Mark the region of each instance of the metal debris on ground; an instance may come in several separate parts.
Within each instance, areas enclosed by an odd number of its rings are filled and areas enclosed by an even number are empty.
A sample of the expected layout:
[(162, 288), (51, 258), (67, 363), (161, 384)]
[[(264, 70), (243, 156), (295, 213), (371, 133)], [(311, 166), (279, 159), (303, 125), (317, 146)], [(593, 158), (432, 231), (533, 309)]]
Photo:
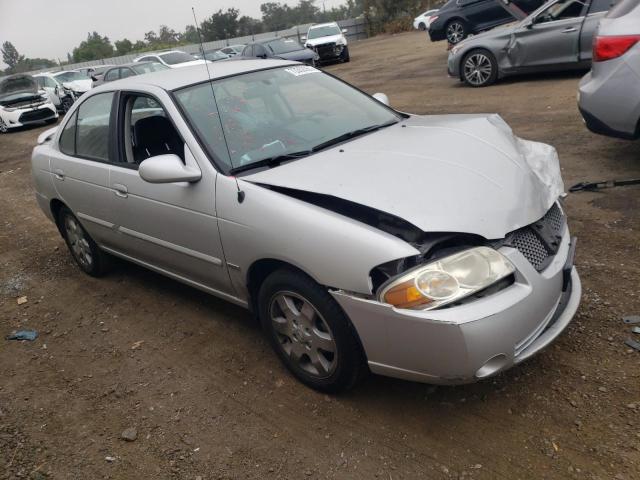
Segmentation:
[(640, 342), (636, 341), (632, 339), (627, 339), (625, 342), (626, 345), (638, 351), (640, 351)]
[(38, 337), (38, 333), (34, 330), (23, 330), (19, 331), (12, 332), (12, 333), (5, 338), (8, 340), (21, 340), (34, 341)]
[(621, 186), (640, 185), (640, 179), (632, 179), (628, 180), (611, 180), (592, 182), (581, 182), (569, 188), (569, 192), (573, 193), (581, 191), (593, 191)]
[(629, 315), (631, 316), (626, 316), (622, 319), (625, 324), (640, 324), (640, 315)]

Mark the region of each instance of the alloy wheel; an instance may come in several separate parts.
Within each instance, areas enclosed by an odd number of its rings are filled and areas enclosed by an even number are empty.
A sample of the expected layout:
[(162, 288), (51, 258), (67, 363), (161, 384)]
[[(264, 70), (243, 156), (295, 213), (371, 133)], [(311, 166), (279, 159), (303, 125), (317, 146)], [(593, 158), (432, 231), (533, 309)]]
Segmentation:
[(91, 268), (93, 262), (93, 258), (89, 242), (83, 228), (74, 217), (67, 215), (64, 219), (64, 226), (66, 237), (72, 252), (77, 261), (86, 268)]
[(62, 100), (62, 111), (65, 113), (67, 113), (73, 104), (73, 100), (71, 98), (67, 97)]
[(465, 60), (464, 67), (464, 78), (471, 84), (477, 86), (483, 85), (488, 81), (492, 74), (493, 67), (491, 62), (487, 55), (483, 53), (474, 53)]
[(454, 22), (447, 26), (446, 32), (447, 40), (452, 44), (456, 44), (463, 40), (464, 36), (464, 26), (459, 22)]
[(300, 295), (292, 292), (278, 292), (272, 297), (269, 308), (269, 312), (271, 323), (279, 341), (280, 346), (291, 362), (299, 369), (316, 378), (327, 378), (335, 371), (337, 364), (337, 346), (333, 335), (327, 323), (319, 312), (310, 302)]
[(6, 133), (8, 132), (8, 128), (6, 124), (2, 118), (0, 118), (0, 133)]

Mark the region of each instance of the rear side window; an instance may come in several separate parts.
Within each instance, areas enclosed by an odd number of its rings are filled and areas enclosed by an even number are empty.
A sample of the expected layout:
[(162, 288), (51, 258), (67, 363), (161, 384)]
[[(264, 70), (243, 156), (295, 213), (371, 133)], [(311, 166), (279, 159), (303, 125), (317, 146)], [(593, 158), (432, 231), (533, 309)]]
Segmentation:
[(109, 126), (114, 93), (109, 92), (92, 96), (80, 105), (77, 115), (76, 140), (76, 155), (82, 157), (99, 161), (108, 161), (109, 139), (110, 131)]
[(613, 7), (611, 9), (606, 16), (606, 18), (617, 18), (622, 17), (628, 14), (636, 8), (640, 9), (640, 5), (637, 0), (621, 0)]
[(104, 77), (105, 82), (106, 81), (113, 81), (118, 79), (119, 77), (119, 69), (113, 69), (108, 71)]
[(60, 151), (68, 155), (73, 156), (75, 155), (75, 137), (76, 127), (77, 113), (74, 113), (73, 117), (68, 121), (64, 128), (60, 137), (59, 144)]
[(591, 7), (590, 5), (589, 13), (595, 13), (608, 11), (616, 2), (613, 0), (592, 0)]

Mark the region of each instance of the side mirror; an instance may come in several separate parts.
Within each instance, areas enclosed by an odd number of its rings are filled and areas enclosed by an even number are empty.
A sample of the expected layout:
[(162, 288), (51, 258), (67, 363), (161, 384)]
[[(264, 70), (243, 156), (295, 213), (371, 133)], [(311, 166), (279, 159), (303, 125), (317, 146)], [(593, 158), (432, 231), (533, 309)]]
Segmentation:
[(344, 34), (348, 33), (348, 29), (344, 28), (343, 30), (342, 28), (342, 33)]
[(149, 158), (143, 161), (139, 167), (139, 174), (142, 179), (150, 183), (159, 184), (181, 182), (188, 182), (192, 183), (200, 180), (202, 176), (201, 172), (197, 168), (186, 166), (178, 156), (174, 154), (166, 154)]
[(382, 103), (385, 105), (389, 106), (389, 99), (387, 95), (383, 93), (377, 93), (373, 95), (373, 98)]
[(302, 43), (306, 42), (307, 40), (307, 36), (301, 36), (300, 39)]

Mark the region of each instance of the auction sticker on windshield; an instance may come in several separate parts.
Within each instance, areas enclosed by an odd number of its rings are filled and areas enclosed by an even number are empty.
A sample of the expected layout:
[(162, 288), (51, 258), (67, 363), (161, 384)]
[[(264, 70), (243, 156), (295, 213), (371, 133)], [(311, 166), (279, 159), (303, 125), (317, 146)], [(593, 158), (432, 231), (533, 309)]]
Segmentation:
[(302, 66), (298, 66), (287, 68), (286, 67), (285, 71), (295, 76), (300, 76), (313, 73), (318, 73), (321, 71), (313, 67), (304, 65), (300, 65)]

